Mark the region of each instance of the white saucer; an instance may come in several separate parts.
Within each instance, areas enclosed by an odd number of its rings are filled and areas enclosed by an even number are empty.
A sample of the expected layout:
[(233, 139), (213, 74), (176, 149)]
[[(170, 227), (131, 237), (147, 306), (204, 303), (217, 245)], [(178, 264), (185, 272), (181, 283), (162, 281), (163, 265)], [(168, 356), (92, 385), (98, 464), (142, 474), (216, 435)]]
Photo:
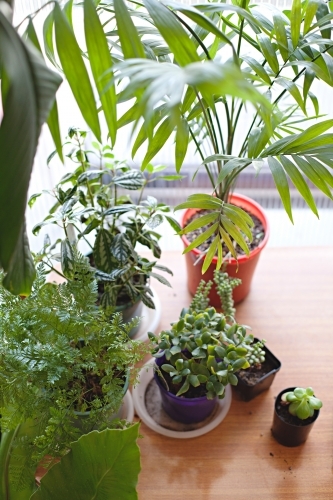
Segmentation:
[[(183, 424), (176, 422), (167, 415), (162, 408), (159, 391), (153, 378), (153, 366), (156, 359), (152, 358), (142, 368), (139, 373), (139, 383), (132, 391), (134, 405), (136, 413), (143, 422), (151, 429), (160, 434), (170, 437), (182, 439), (193, 438), (207, 433), (220, 424), (228, 413), (231, 404), (232, 394), (231, 388), (228, 384), (225, 391), (225, 398), (217, 402), (216, 407), (212, 415), (199, 424)], [(146, 395), (147, 389), (152, 395), (156, 415), (158, 414), (158, 421), (152, 417), (152, 412), (148, 413), (146, 402)], [(163, 425), (161, 423), (162, 419)]]
[(142, 319), (140, 323), (138, 332), (132, 337), (135, 340), (147, 341), (148, 337), (147, 333), (150, 332), (155, 333), (159, 325), (161, 317), (161, 303), (159, 298), (155, 290), (151, 287), (153, 294), (152, 299), (155, 305), (155, 309), (149, 308), (142, 303), (142, 309), (140, 315)]

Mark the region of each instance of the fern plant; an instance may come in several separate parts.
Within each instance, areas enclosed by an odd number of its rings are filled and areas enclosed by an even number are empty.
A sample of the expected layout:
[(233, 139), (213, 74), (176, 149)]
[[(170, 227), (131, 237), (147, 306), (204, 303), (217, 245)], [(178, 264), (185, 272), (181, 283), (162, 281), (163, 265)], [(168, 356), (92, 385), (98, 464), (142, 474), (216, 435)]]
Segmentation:
[[(0, 291), (0, 410), (2, 431), (8, 431), (29, 420), (33, 421), (35, 429), (31, 455), (31, 460), (37, 461), (45, 455), (60, 456), (66, 453), (71, 442), (92, 428), (102, 429), (111, 426), (110, 415), (119, 409), (124, 393), (124, 387), (129, 372), (146, 351), (144, 344), (129, 339), (128, 332), (140, 320), (136, 319), (124, 325), (119, 314), (115, 314), (110, 322), (108, 313), (96, 307), (97, 284), (86, 258), (77, 255), (74, 262), (74, 279), (63, 284), (45, 283), (45, 267), (41, 264), (37, 269), (37, 276), (30, 296), (24, 300), (19, 297), (15, 297), (1, 286)], [(87, 417), (77, 426), (78, 412), (88, 412)]]

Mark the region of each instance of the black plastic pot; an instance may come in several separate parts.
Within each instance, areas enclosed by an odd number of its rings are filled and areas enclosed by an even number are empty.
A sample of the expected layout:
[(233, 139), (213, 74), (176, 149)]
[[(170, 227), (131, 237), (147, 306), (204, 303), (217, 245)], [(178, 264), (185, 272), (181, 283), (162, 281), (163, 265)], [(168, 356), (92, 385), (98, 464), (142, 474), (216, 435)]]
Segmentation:
[[(242, 379), (238, 373), (236, 373), (237, 378), (238, 382), (237, 386), (233, 386), (234, 391), (237, 392), (243, 401), (249, 401), (251, 400), (270, 387), (274, 379), (276, 374), (281, 368), (281, 363), (268, 348), (264, 344), (265, 358), (265, 363), (262, 364), (263, 369), (267, 364), (270, 368), (269, 371), (265, 374), (253, 385), (248, 384), (247, 381)], [(255, 337), (254, 342), (259, 341)]]
[(273, 422), (271, 431), (275, 439), (281, 444), (288, 447), (293, 447), (298, 446), (305, 442), (315, 422), (319, 415), (319, 410), (315, 410), (313, 416), (305, 420), (301, 420), (297, 417), (290, 416), (294, 423), (287, 422), (280, 416), (279, 409), (281, 406), (281, 397), (285, 392), (293, 391), (295, 387), (285, 389), (279, 393), (275, 401)]

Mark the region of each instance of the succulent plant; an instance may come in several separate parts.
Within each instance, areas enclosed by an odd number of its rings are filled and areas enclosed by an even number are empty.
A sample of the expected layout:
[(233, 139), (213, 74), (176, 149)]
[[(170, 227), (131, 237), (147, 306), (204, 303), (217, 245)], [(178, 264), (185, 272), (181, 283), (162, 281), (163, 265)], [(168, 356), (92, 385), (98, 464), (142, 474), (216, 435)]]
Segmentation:
[(322, 402), (318, 398), (314, 397), (314, 393), (313, 388), (309, 387), (305, 389), (303, 388), (295, 388), (294, 391), (290, 391), (285, 393), (281, 396), (282, 403), (290, 405), (288, 408), (291, 415), (298, 417), (301, 421), (313, 416), (314, 410), (318, 410), (323, 406)]

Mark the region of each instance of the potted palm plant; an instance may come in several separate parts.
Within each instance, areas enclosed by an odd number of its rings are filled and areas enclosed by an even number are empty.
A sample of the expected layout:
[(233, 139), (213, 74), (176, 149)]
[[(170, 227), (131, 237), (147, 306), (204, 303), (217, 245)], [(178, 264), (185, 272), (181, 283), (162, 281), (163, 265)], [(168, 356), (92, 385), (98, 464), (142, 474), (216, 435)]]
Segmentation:
[[(130, 321), (135, 315), (139, 315), (142, 304), (154, 309), (153, 293), (150, 287), (150, 279), (153, 278), (170, 287), (168, 280), (156, 271), (161, 270), (173, 274), (169, 269), (157, 263), (162, 253), (158, 242), (160, 235), (156, 230), (163, 220), (173, 220), (168, 214), (171, 209), (151, 196), (144, 197), (144, 187), (158, 176), (170, 181), (174, 176), (162, 176), (163, 167), (151, 167), (151, 171), (145, 175), (137, 169), (132, 168), (125, 162), (116, 160), (109, 144), (104, 146), (93, 141), (90, 151), (85, 147), (86, 131), (70, 129), (66, 147), (68, 151), (67, 156), (75, 163), (75, 169), (65, 174), (54, 188), (46, 193), (54, 198), (54, 203), (45, 219), (32, 229), (36, 235), (44, 225), (55, 224), (61, 228), (64, 236), (53, 243), (47, 235), (43, 248), (36, 257), (38, 261), (42, 260), (50, 270), (59, 271), (54, 266), (55, 259), (61, 261), (61, 273), (68, 278), (73, 278), (73, 265), (74, 249), (84, 243), (98, 282), (99, 302), (104, 309), (112, 307), (115, 312), (122, 312), (124, 321)], [(137, 247), (139, 243), (152, 251), (154, 260), (143, 257), (138, 253)], [(31, 195), (29, 202), (31, 207), (41, 193)], [(134, 327), (131, 336), (137, 331)], [(133, 194), (137, 197), (134, 203)]]
[[(269, 169), (289, 218), (293, 221), (290, 193), (293, 184), (314, 214), (319, 216), (310, 185), (321, 190), (327, 197), (332, 198), (333, 177), (330, 170), (333, 154), (331, 129), (333, 124), (331, 119), (319, 120), (318, 99), (311, 89), (315, 79), (332, 86), (330, 67), (332, 62), (331, 21), (327, 4), (321, 0), (310, 5), (294, 0), (290, 10), (281, 11), (275, 7), (252, 4), (246, 0), (240, 2), (191, 5), (145, 0), (141, 6), (147, 27), (133, 23), (130, 8), (125, 7), (123, 0), (114, 0), (117, 31), (107, 33), (118, 36), (125, 60), (115, 66), (116, 78), (128, 78), (128, 83), (121, 95), (123, 99), (136, 97), (135, 105), (119, 120), (120, 125), (143, 118), (144, 122), (134, 138), (133, 155), (145, 140), (148, 144), (142, 166), (143, 170), (175, 131), (175, 169), (180, 172), (189, 144), (193, 143), (198, 156), (198, 168), (205, 169), (211, 183), (211, 194), (194, 194), (176, 208), (189, 210), (183, 217), (182, 235), (188, 267), (194, 274), (187, 283), (193, 294), (203, 274), (208, 279), (212, 277), (211, 263), (219, 268), (225, 258), (228, 262), (228, 273), (242, 278), (242, 285), (235, 290), (235, 301), (243, 300), (251, 287), (247, 278), (252, 277), (261, 249), (266, 245), (269, 230), (267, 221), (258, 205), (232, 193), (238, 176), (246, 169), (254, 168), (259, 173), (263, 166)], [(260, 236), (251, 249), (253, 219), (261, 224)], [(202, 269), (192, 263), (203, 257)], [(219, 303), (216, 291), (211, 304)], [(129, 33), (133, 42), (130, 47), (126, 41)], [(154, 39), (142, 36), (154, 32)]]

